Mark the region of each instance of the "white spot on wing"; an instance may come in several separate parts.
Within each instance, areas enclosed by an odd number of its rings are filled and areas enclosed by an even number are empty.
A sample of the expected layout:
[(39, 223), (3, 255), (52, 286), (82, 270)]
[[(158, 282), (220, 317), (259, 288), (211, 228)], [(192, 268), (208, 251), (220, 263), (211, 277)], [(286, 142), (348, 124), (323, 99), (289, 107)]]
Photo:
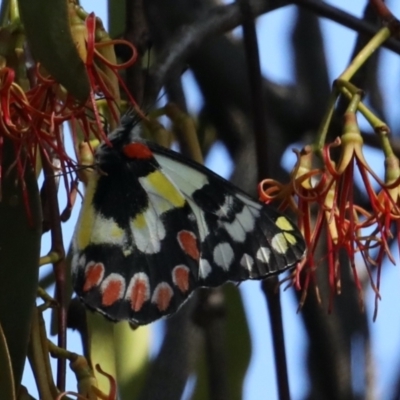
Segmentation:
[(241, 194), (237, 194), (236, 196), (238, 200), (239, 200), (244, 203), (244, 205), (248, 207), (248, 210), (254, 218), (256, 218), (260, 216), (261, 210), (263, 206), (258, 202), (251, 199), (251, 198)]
[(86, 258), (85, 254), (83, 254), (79, 257), (78, 264), (80, 266), (84, 266), (86, 263)]
[(278, 233), (272, 238), (271, 243), (272, 246), (275, 251), (281, 254), (285, 254), (287, 252), (288, 248), (288, 243), (285, 237), (285, 234), (283, 233)]
[(255, 224), (255, 219), (251, 212), (249, 207), (245, 206), (241, 212), (237, 215), (237, 218), (245, 231), (250, 232), (254, 230)]
[(199, 262), (199, 277), (203, 279), (204, 279), (211, 273), (212, 269), (212, 268), (208, 260), (207, 259), (203, 259), (201, 258)]
[(228, 222), (222, 223), (223, 226), (227, 231), (232, 238), (234, 240), (241, 243), (245, 241), (246, 237), (246, 234), (254, 230), (255, 224), (255, 220), (248, 206), (244, 206), (241, 212), (236, 215), (234, 220), (230, 223)]
[(224, 242), (215, 246), (213, 253), (214, 262), (219, 266), (226, 271), (228, 271), (231, 264), (234, 258), (234, 253), (232, 248), (229, 243)]
[(106, 218), (98, 214), (97, 214), (94, 220), (92, 229), (91, 234), (90, 242), (94, 244), (101, 244), (105, 243), (119, 246), (124, 247), (127, 243), (127, 239), (125, 231), (119, 227), (115, 220)]
[(159, 252), (161, 248), (161, 242), (165, 237), (166, 231), (162, 221), (150, 203), (148, 208), (130, 224), (134, 241), (138, 249), (139, 250), (147, 254), (153, 254)]
[(239, 242), (244, 242), (246, 238), (246, 232), (243, 228), (239, 220), (235, 218), (235, 220), (230, 223), (220, 223), (223, 227), (228, 233), (234, 241)]
[(269, 248), (265, 247), (260, 247), (256, 254), (256, 258), (262, 262), (268, 264), (269, 262), (271, 251)]
[(251, 271), (254, 264), (254, 260), (253, 259), (250, 255), (245, 253), (245, 255), (244, 253), (240, 262), (240, 265), (249, 270), (250, 271)]
[(73, 252), (73, 256), (71, 262), (71, 270), (72, 274), (76, 274), (78, 269), (83, 268), (85, 267), (86, 261), (86, 257), (83, 253), (80, 257), (78, 252)]

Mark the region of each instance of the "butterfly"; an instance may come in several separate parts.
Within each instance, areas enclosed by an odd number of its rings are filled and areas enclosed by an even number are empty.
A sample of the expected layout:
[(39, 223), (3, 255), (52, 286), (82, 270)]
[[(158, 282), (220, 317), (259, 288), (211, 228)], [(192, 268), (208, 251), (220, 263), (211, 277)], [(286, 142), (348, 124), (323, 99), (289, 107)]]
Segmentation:
[(143, 139), (133, 131), (133, 117), (124, 116), (119, 127), (109, 137), (109, 143), (101, 143), (94, 153), (94, 169), (90, 177), (72, 243), (72, 271), (75, 291), (85, 305), (114, 321), (127, 320), (136, 325), (144, 325), (174, 313), (182, 306), (196, 288), (219, 286), (228, 281), (239, 282), (249, 279), (263, 279), (291, 268), (303, 257), (305, 250), (304, 240), (298, 228), (284, 215), (250, 197), (244, 192), (205, 167), (175, 152)]

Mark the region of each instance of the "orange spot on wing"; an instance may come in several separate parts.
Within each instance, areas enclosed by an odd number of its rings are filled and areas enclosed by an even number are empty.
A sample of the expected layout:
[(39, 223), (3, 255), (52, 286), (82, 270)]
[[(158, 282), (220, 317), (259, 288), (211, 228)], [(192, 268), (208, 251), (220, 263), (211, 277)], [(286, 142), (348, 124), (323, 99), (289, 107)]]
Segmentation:
[(166, 283), (160, 283), (155, 290), (152, 300), (152, 302), (156, 304), (157, 308), (162, 312), (166, 310), (169, 307), (171, 299), (173, 296), (173, 292), (170, 286)]
[(199, 250), (197, 245), (197, 241), (196, 237), (193, 232), (183, 230), (178, 233), (178, 241), (183, 251), (191, 257), (196, 260), (199, 260), (200, 256)]
[(173, 269), (173, 280), (176, 285), (180, 290), (183, 294), (189, 290), (189, 269), (185, 266), (181, 265), (183, 266), (178, 266)]
[(102, 293), (102, 305), (106, 306), (110, 306), (115, 303), (115, 302), (121, 298), (121, 293), (123, 288), (123, 284), (120, 280), (116, 279), (114, 279), (109, 281), (107, 285), (103, 288)]
[(132, 287), (130, 295), (131, 308), (136, 312), (138, 312), (142, 307), (146, 300), (147, 301), (149, 296), (148, 293), (149, 292), (148, 283), (143, 279), (137, 279)]
[(141, 143), (131, 143), (123, 147), (123, 153), (128, 157), (132, 159), (148, 159), (153, 157), (153, 155), (150, 149), (145, 145)]
[(83, 291), (88, 291), (95, 286), (99, 285), (104, 275), (104, 265), (101, 263), (91, 263), (93, 264), (87, 266), (85, 274), (85, 282), (83, 287)]

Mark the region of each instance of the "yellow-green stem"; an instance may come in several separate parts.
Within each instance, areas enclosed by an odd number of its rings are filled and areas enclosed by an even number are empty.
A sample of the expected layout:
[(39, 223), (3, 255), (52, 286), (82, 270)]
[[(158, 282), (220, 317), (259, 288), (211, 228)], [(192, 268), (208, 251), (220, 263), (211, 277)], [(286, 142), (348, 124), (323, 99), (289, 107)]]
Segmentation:
[(43, 318), (41, 312), (35, 307), (34, 309), (31, 328), (31, 334), (28, 352), (28, 356), (38, 389), (41, 400), (50, 400), (55, 398), (58, 393), (52, 377), (52, 372), (48, 355), (46, 343), (46, 333)]
[[(386, 158), (388, 157), (395, 156), (388, 136), (390, 132), (388, 126), (379, 118), (363, 103), (360, 100), (358, 103), (358, 109), (372, 127), (377, 135), (378, 135), (380, 140), (382, 149), (384, 154)], [(346, 82), (340, 81), (338, 86), (342, 94), (346, 96), (347, 98), (352, 99), (354, 94), (352, 88)]]
[(341, 90), (344, 88), (346, 88), (351, 94), (350, 98), (351, 97), (355, 94), (357, 93), (361, 93), (361, 90), (352, 83), (350, 82), (339, 78), (334, 81), (334, 86)]
[[(363, 102), (359, 102), (358, 109), (361, 113), (366, 119), (372, 127), (375, 130), (383, 126), (387, 125), (371, 111)], [(342, 94), (345, 95), (348, 99), (352, 99), (353, 95), (347, 88), (343, 87), (340, 89)]]
[(45, 265), (54, 263), (60, 260), (61, 259), (60, 255), (56, 252), (51, 252), (46, 255), (47, 256), (40, 257), (39, 262), (39, 266), (43, 266)]
[(69, 351), (65, 349), (59, 347), (49, 340), (47, 340), (47, 343), (48, 349), (53, 358), (64, 358), (69, 360), (70, 361), (74, 361), (78, 356), (77, 354)]
[(346, 113), (356, 114), (358, 107), (359, 104), (361, 100), (361, 94), (359, 93), (355, 93), (352, 97), (350, 102), (346, 110)]
[(199, 142), (197, 135), (196, 127), (194, 122), (192, 118), (184, 112), (180, 110), (178, 106), (172, 103), (169, 103), (163, 107), (165, 113), (170, 119), (173, 122), (178, 139), (181, 146), (182, 153), (190, 157), (197, 162), (202, 164), (204, 161)]
[(391, 32), (388, 27), (384, 27), (377, 32), (374, 36), (367, 44), (357, 55), (352, 61), (346, 70), (340, 75), (339, 79), (349, 81), (358, 70), (375, 51), (391, 36)]
[(18, 23), (19, 25), (20, 19), (20, 15), (18, 5), (18, 1), (16, 0), (11, 0), (10, 3), (10, 15), (9, 15), (11, 24), (12, 23)]
[(322, 121), (319, 129), (312, 147), (313, 152), (321, 156), (323, 147), (325, 143), (327, 134), (332, 117), (339, 92), (338, 92), (337, 88), (334, 87), (332, 92), (328, 100), (328, 105), (327, 110)]
[(378, 131), (377, 129), (377, 133), (380, 139), (381, 143), (382, 150), (386, 158), (392, 157), (396, 157), (390, 142), (389, 137), (389, 131), (386, 125), (382, 127)]

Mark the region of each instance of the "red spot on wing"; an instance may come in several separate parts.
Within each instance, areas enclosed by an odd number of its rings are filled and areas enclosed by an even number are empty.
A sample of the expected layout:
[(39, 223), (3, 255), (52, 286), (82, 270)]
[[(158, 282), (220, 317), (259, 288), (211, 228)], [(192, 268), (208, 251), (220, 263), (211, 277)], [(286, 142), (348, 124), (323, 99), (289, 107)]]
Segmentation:
[(89, 262), (86, 267), (85, 276), (85, 282), (83, 288), (83, 292), (88, 291), (92, 288), (99, 285), (101, 282), (103, 278), (104, 274), (104, 264), (100, 263)]
[(172, 272), (174, 284), (179, 288), (182, 293), (188, 292), (189, 288), (189, 268), (183, 265), (179, 265), (174, 268)]
[(101, 290), (102, 290), (102, 306), (110, 306), (120, 299), (122, 297), (124, 289), (124, 284), (121, 278), (114, 278), (109, 277), (103, 282)]
[(128, 157), (132, 159), (149, 159), (153, 157), (153, 155), (150, 149), (145, 145), (141, 143), (131, 143), (123, 147), (123, 153)]
[(184, 230), (183, 230), (178, 233), (178, 241), (183, 251), (191, 257), (196, 260), (199, 260), (200, 256), (199, 250), (198, 248), (196, 235), (192, 232)]
[(139, 312), (143, 305), (149, 298), (149, 285), (148, 281), (147, 276), (142, 277), (138, 276), (134, 276), (132, 284), (130, 288), (129, 298), (131, 303), (131, 307), (135, 312)]
[(167, 283), (163, 282), (159, 284), (158, 284), (155, 290), (154, 291), (152, 298), (152, 302), (156, 304), (157, 308), (162, 312), (166, 310), (169, 306), (171, 300), (173, 296), (173, 290)]

